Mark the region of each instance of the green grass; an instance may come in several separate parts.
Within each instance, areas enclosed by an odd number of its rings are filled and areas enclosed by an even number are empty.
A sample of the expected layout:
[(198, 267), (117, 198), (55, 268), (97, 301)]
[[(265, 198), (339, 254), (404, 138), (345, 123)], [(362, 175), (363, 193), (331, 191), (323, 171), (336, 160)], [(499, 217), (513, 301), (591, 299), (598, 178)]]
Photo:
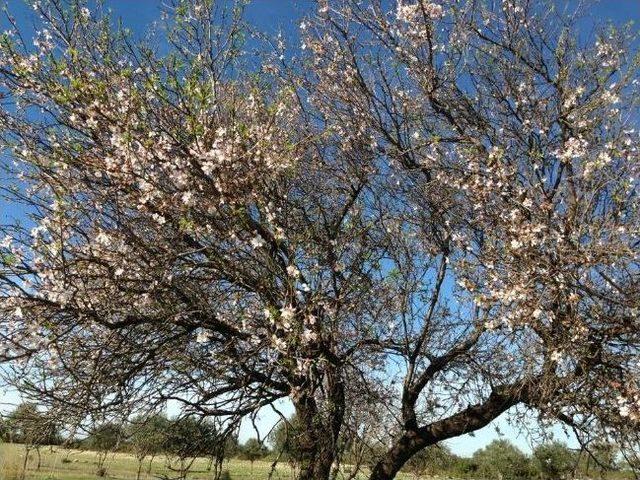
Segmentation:
[[(60, 447), (42, 447), (40, 451), (42, 460), (40, 469), (36, 471), (37, 455), (35, 451), (30, 452), (25, 480), (97, 480), (98, 458), (96, 452), (65, 449)], [(25, 452), (24, 446), (17, 444), (0, 444), (0, 480), (20, 480)], [(124, 453), (114, 453), (109, 455), (105, 463), (106, 473), (104, 480), (135, 480), (138, 467), (138, 463), (134, 456)], [(253, 466), (247, 461), (233, 459), (224, 463), (223, 469), (228, 470), (232, 479), (267, 479), (271, 470), (271, 463), (266, 461), (256, 461)], [(147, 474), (149, 459), (145, 460), (141, 480), (152, 480), (166, 474), (170, 479), (179, 476), (167, 468), (167, 458), (159, 457), (153, 460), (150, 474)], [(210, 480), (213, 472), (207, 471), (208, 459), (196, 459), (188, 477), (189, 480)], [(285, 463), (280, 463), (272, 478), (287, 480), (293, 478), (293, 470)]]
[[(41, 468), (36, 470), (38, 458), (35, 451), (31, 451), (28, 460), (25, 480), (135, 480), (138, 467), (138, 462), (134, 456), (126, 453), (115, 453), (109, 454), (104, 465), (106, 469), (106, 475), (102, 477), (97, 476), (98, 464), (97, 452), (66, 449), (59, 447), (42, 447), (40, 451), (41, 457)], [(21, 480), (25, 449), (22, 444), (0, 444), (0, 480)], [(253, 467), (249, 461), (232, 459), (224, 463), (223, 470), (228, 470), (232, 480), (268, 480), (271, 469), (271, 461), (255, 461)], [(148, 474), (149, 459), (145, 460), (140, 480), (155, 480), (162, 477), (177, 478), (178, 474), (167, 467), (167, 457), (161, 456), (153, 460)], [(214, 474), (207, 470), (208, 459), (200, 458), (194, 462), (187, 480), (211, 480)], [(281, 462), (271, 477), (275, 480), (292, 480), (294, 472), (286, 462)], [(608, 480), (627, 480), (632, 478), (629, 472), (616, 472), (607, 476)], [(397, 475), (397, 480), (415, 480), (421, 478), (428, 478), (405, 473)], [(365, 474), (360, 474), (357, 480), (363, 480), (367, 478)]]

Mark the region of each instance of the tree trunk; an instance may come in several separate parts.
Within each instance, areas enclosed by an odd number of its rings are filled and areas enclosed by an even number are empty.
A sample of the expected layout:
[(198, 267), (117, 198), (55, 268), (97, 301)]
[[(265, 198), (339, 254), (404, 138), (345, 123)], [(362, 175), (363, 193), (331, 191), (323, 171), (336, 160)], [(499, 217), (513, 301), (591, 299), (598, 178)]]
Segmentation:
[(150, 459), (147, 470), (147, 475), (150, 475), (152, 469), (154, 458), (155, 460), (155, 454), (153, 454)]
[(341, 376), (335, 368), (327, 372), (325, 389), (326, 395), (322, 400), (321, 408), (312, 394), (302, 394), (294, 402), (298, 419), (303, 428), (298, 439), (298, 447), (301, 453), (300, 469), (297, 478), (299, 480), (330, 480), (333, 464), (337, 457), (339, 436), (344, 418), (345, 403), (344, 386)]
[(138, 459), (138, 465), (136, 477), (136, 480), (140, 480), (144, 457)]
[(30, 450), (25, 444), (25, 455), (22, 467), (22, 469), (20, 477), (21, 480), (24, 480), (26, 473), (29, 458)]
[(407, 432), (402, 436), (375, 466), (371, 473), (369, 480), (390, 480), (394, 478), (403, 466), (411, 457), (422, 449), (427, 447), (429, 443), (416, 435), (412, 432)]
[(477, 430), (487, 425), (511, 407), (518, 403), (525, 394), (521, 386), (513, 387), (493, 391), (483, 403), (473, 405), (449, 417), (432, 423), (423, 427), (418, 427), (413, 418), (408, 418), (405, 431), (395, 442), (385, 455), (375, 466), (368, 480), (392, 480), (408, 460), (419, 451), (431, 445), (452, 438)]
[(303, 395), (296, 400), (295, 404), (297, 417), (302, 429), (298, 438), (298, 447), (300, 451), (300, 468), (297, 479), (300, 480), (322, 480), (323, 477), (317, 475), (322, 468), (319, 464), (320, 462), (320, 451), (324, 442), (323, 436), (319, 436), (318, 424), (320, 417), (315, 399), (311, 396), (307, 395)]

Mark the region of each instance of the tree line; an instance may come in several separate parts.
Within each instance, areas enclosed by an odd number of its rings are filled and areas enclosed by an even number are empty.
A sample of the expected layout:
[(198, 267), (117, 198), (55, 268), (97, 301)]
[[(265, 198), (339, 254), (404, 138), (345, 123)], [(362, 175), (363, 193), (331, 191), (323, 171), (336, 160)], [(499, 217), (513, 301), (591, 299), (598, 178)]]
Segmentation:
[[(125, 423), (105, 422), (97, 425), (81, 438), (73, 436), (33, 404), (24, 403), (0, 420), (0, 439), (5, 442), (24, 444), (25, 452), (25, 471), (29, 453), (37, 453), (37, 470), (41, 465), (40, 448), (60, 446), (70, 449), (90, 450), (97, 453), (96, 475), (101, 477), (107, 474), (106, 460), (111, 453), (124, 452), (134, 455), (138, 463), (136, 476), (138, 480), (143, 473), (150, 474), (154, 460), (162, 456), (169, 470), (175, 474), (172, 478), (185, 478), (188, 473), (193, 473), (196, 459), (203, 458), (209, 459), (206, 471), (221, 469), (224, 462), (234, 458), (248, 460), (253, 465), (256, 460), (285, 461), (297, 469), (304, 458), (298, 442), (301, 426), (296, 416), (278, 423), (265, 439), (250, 438), (241, 444), (236, 434), (224, 436), (211, 421), (200, 421), (194, 417), (180, 417), (170, 418), (162, 414), (144, 417), (134, 417)], [(403, 467), (403, 471), (419, 475), (445, 475), (457, 478), (479, 478), (513, 480), (578, 478), (584, 476), (605, 478), (608, 472), (624, 470), (630, 467), (620, 458), (618, 449), (612, 443), (596, 442), (588, 450), (571, 448), (559, 441), (550, 441), (537, 445), (529, 456), (507, 440), (501, 439), (492, 442), (469, 457), (456, 456), (445, 444), (433, 445), (414, 457)], [(365, 455), (352, 447), (344, 460), (346, 473), (352, 472), (354, 464), (361, 463), (368, 468), (373, 467), (381, 446), (371, 442)]]
[[(402, 471), (425, 476), (445, 476), (459, 478), (474, 478), (512, 480), (523, 480), (534, 479), (557, 480), (566, 478), (605, 477), (612, 472), (629, 470), (631, 466), (614, 444), (604, 441), (596, 441), (589, 445), (583, 445), (579, 448), (571, 448), (559, 440), (550, 440), (538, 443), (528, 456), (507, 439), (496, 439), (483, 448), (476, 450), (470, 458), (454, 454), (446, 444), (437, 444), (423, 450), (406, 463)], [(280, 422), (270, 436), (273, 452), (281, 455), (293, 465), (304, 458), (298, 446), (297, 437), (300, 433), (301, 426), (294, 415), (288, 422)], [(383, 446), (370, 444), (368, 453), (362, 456), (353, 447), (344, 462), (350, 464), (364, 463), (369, 468), (373, 468)]]
[(66, 427), (33, 404), (24, 403), (0, 420), (0, 439), (5, 442), (20, 443), (25, 449), (24, 471), (30, 453), (35, 452), (38, 458), (37, 469), (40, 469), (41, 461), (40, 449), (49, 446), (60, 446), (71, 449), (91, 450), (97, 452), (96, 473), (99, 477), (107, 474), (106, 462), (110, 453), (126, 452), (134, 455), (138, 463), (137, 479), (145, 469), (149, 473), (155, 458), (164, 455), (168, 469), (182, 479), (191, 470), (196, 459), (204, 457), (210, 459), (207, 470), (220, 467), (223, 458), (238, 456), (254, 461), (265, 456), (268, 450), (263, 447), (257, 448), (252, 439), (239, 446), (236, 436), (223, 434), (212, 421), (202, 421), (192, 417), (180, 417), (170, 418), (161, 414), (143, 417), (135, 417), (126, 422), (116, 422), (112, 421), (98, 422), (91, 427), (85, 427), (83, 434), (77, 435)]

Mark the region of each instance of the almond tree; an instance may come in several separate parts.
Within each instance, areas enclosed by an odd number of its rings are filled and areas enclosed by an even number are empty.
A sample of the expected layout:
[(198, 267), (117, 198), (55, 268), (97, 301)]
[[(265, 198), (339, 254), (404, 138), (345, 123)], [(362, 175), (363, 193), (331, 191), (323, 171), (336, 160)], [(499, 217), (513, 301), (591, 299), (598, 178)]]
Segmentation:
[(225, 8), (209, 0), (177, 1), (166, 9), (161, 48), (150, 47), (156, 39), (137, 44), (98, 9), (89, 10), (82, 1), (51, 0), (34, 5), (41, 25), (32, 48), (16, 27), (3, 35), (0, 50), (0, 84), (4, 99), (0, 115), (8, 200), (24, 210), (25, 221), (2, 225), (0, 281), (0, 333), (5, 379), (52, 411), (77, 418), (123, 416), (155, 411), (168, 401), (180, 403), (186, 415), (217, 416), (223, 432), (233, 433), (241, 419), (282, 398), (291, 399), (300, 425), (300, 479), (326, 479), (336, 474), (346, 435), (359, 435), (357, 418), (378, 419), (374, 429), (387, 449), (371, 472), (371, 479), (392, 479), (409, 458), (431, 444), (479, 429), (516, 405), (538, 412), (542, 421), (561, 420), (582, 436), (597, 432), (622, 439), (637, 429), (640, 416), (638, 369), (639, 328), (636, 94), (637, 65), (624, 48), (633, 41), (626, 32), (603, 29), (592, 39), (582, 35), (578, 16), (558, 12), (540, 0), (403, 2), (339, 0), (319, 2), (317, 14), (303, 21), (302, 62), (286, 68), (280, 40), (257, 72), (244, 54), (241, 7)]
[[(588, 7), (583, 2), (575, 12), (559, 11), (559, 2), (399, 1), (393, 5), (377, 0), (321, 2), (316, 17), (303, 25), (310, 69), (303, 77), (318, 119), (345, 149), (366, 144), (387, 173), (412, 192), (413, 211), (422, 213), (429, 242), (419, 247), (430, 260), (398, 269), (408, 286), (410, 276), (421, 273), (412, 289), (405, 291), (395, 324), (397, 344), (378, 349), (381, 360), (397, 359), (400, 392), (388, 400), (398, 414), (391, 448), (374, 469), (371, 479), (392, 478), (414, 453), (436, 442), (479, 429), (516, 404), (538, 411), (542, 420), (560, 419), (580, 435), (623, 436), (636, 430), (640, 420), (638, 298), (638, 152), (637, 112), (638, 61), (631, 49), (635, 38), (628, 28), (597, 27), (592, 36), (584, 33), (593, 22), (578, 15)], [(397, 234), (409, 234), (401, 222)]]
[(83, 3), (54, 0), (34, 5), (41, 25), (32, 48), (14, 27), (1, 37), (0, 82), (6, 99), (0, 115), (8, 200), (25, 211), (25, 220), (3, 226), (0, 289), (2, 358), (9, 363), (2, 373), (22, 393), (79, 424), (88, 418), (119, 419), (156, 411), (169, 401), (182, 405), (185, 415), (217, 416), (226, 424), (219, 431), (233, 433), (240, 419), (281, 398), (290, 398), (305, 429), (301, 478), (327, 478), (339, 448), (338, 439), (350, 396), (358, 395), (363, 382), (349, 364), (370, 361), (360, 346), (376, 341), (394, 318), (401, 285), (387, 280), (386, 258), (392, 251), (403, 257), (412, 250), (383, 226), (406, 208), (393, 197), (403, 194), (384, 173), (370, 167), (371, 156), (365, 149), (339, 153), (300, 111), (297, 91), (266, 63), (262, 73), (248, 71), (241, 51), (243, 31), (240, 7), (226, 8), (210, 1), (179, 1), (166, 9), (165, 42), (158, 53), (147, 44), (138, 45), (98, 9), (91, 12)]

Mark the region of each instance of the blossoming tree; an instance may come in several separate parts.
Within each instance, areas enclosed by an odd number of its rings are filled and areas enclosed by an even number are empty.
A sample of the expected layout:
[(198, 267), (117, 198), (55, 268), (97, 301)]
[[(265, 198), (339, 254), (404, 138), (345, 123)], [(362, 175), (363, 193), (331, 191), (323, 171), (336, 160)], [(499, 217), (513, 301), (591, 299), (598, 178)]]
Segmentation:
[(297, 436), (301, 479), (326, 479), (337, 473), (347, 435), (362, 433), (361, 420), (385, 425), (381, 440), (387, 449), (370, 473), (372, 479), (391, 479), (416, 452), (440, 441), (477, 430), (517, 405), (539, 413), (541, 421), (562, 420), (581, 438), (598, 431), (631, 445), (640, 420), (639, 357), (638, 197), (637, 62), (626, 49), (632, 40), (627, 31), (602, 28), (593, 39), (578, 35), (581, 19), (538, 2), (415, 1), (399, 2), (341, 0), (318, 2), (318, 12), (303, 21), (301, 61), (287, 69), (278, 44), (257, 73), (244, 63), (241, 8), (226, 9), (209, 0), (176, 1), (165, 13), (167, 52), (136, 44), (107, 17), (77, 1), (50, 0), (34, 5), (42, 25), (31, 48), (15, 27), (3, 34), (0, 51), (0, 81), (4, 101), (0, 114), (8, 199), (24, 210), (24, 220), (3, 224), (0, 264), (0, 357), (6, 364), (3, 376), (25, 394), (68, 416), (132, 415), (173, 401), (190, 414), (218, 417), (230, 432), (240, 420), (285, 397), (293, 402), (302, 433)]
[(394, 401), (398, 412), (398, 432), (387, 455), (375, 468), (371, 478), (391, 478), (413, 453), (437, 441), (479, 428), (513, 405), (524, 404), (538, 411), (543, 418), (561, 419), (581, 436), (598, 431), (604, 435), (633, 433), (640, 419), (638, 381), (638, 203), (637, 60), (628, 49), (634, 38), (629, 30), (602, 26), (591, 39), (581, 34), (581, 13), (558, 12), (555, 2), (398, 2), (393, 12), (382, 2), (323, 3), (317, 19), (306, 26), (305, 47), (312, 51), (313, 73), (307, 76), (310, 95), (327, 128), (345, 143), (367, 144), (399, 182), (415, 192), (415, 209), (430, 220), (420, 228), (429, 230), (429, 240), (420, 247), (431, 259), (408, 270), (426, 275), (427, 295), (417, 287), (406, 292), (396, 328), (403, 347), (385, 353), (400, 358), (401, 392)]

